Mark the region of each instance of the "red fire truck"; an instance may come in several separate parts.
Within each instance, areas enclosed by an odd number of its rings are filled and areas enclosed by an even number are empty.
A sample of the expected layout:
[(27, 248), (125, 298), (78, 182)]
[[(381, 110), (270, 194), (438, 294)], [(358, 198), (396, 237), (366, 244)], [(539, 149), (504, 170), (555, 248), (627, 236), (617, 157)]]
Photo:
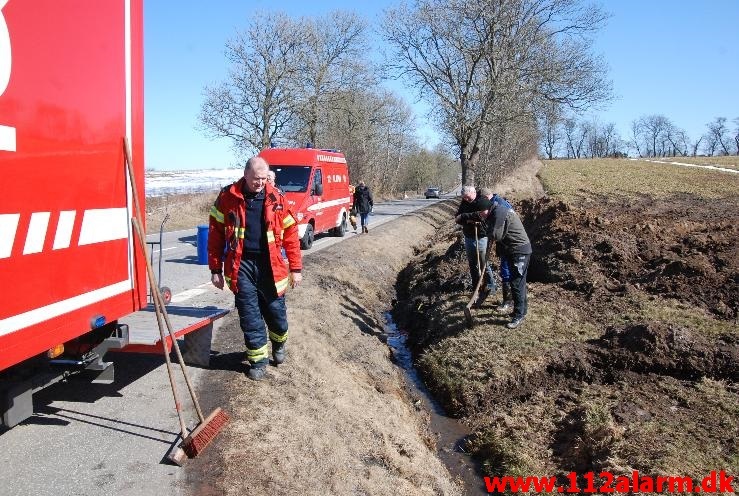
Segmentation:
[(297, 217), (302, 249), (310, 249), (316, 234), (329, 231), (333, 234), (341, 237), (345, 235), (349, 213), (353, 200), (350, 192), (347, 162), (343, 154), (336, 151), (310, 148), (295, 149), (279, 148), (270, 148), (262, 151), (259, 155), (265, 159), (275, 173), (277, 186), (281, 189)]
[(132, 234), (132, 188), (127, 179), (123, 143), (124, 136), (131, 145), (137, 192), (144, 192), (143, 61), (143, 0), (0, 0), (0, 293), (0, 425), (11, 427), (32, 414), (32, 392), (81, 370), (104, 382), (112, 381), (112, 365), (102, 359), (109, 349), (123, 348), (130, 344), (127, 326), (120, 324), (119, 319), (147, 305), (145, 258)]

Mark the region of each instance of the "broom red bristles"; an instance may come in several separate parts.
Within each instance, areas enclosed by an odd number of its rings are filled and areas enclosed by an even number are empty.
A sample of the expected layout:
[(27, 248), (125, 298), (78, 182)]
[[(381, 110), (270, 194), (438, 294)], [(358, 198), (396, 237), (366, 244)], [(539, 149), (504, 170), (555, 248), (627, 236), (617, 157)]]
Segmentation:
[(230, 420), (228, 414), (220, 408), (217, 408), (201, 423), (183, 440), (182, 447), (188, 457), (192, 458), (198, 456)]

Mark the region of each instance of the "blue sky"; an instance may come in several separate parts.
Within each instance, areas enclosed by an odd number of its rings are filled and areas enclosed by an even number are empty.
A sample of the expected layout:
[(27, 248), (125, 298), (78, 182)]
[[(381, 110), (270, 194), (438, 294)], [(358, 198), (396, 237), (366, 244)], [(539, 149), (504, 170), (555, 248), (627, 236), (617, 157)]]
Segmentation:
[[(596, 50), (608, 63), (616, 97), (608, 108), (594, 115), (601, 123), (615, 122), (623, 138), (627, 136), (629, 123), (642, 114), (664, 114), (693, 137), (704, 132), (706, 123), (721, 115), (731, 120), (739, 116), (739, 31), (736, 26), (739, 16), (739, 0), (704, 0), (696, 2), (660, 0), (610, 0), (601, 5), (613, 15), (596, 39)], [(223, 168), (238, 165), (227, 140), (209, 140), (196, 128), (203, 87), (224, 80), (227, 68), (224, 53), (225, 42), (248, 24), (250, 15), (257, 10), (279, 9), (296, 16), (322, 15), (335, 9), (352, 9), (374, 24), (384, 8), (397, 2), (390, 0), (348, 3), (344, 1), (287, 1), (213, 0), (206, 2), (159, 0), (145, 0), (145, 89), (146, 167), (159, 170)], [(422, 107), (417, 106), (420, 133), (429, 140), (433, 133), (425, 124)], [(415, 95), (407, 93), (402, 95), (411, 105)]]

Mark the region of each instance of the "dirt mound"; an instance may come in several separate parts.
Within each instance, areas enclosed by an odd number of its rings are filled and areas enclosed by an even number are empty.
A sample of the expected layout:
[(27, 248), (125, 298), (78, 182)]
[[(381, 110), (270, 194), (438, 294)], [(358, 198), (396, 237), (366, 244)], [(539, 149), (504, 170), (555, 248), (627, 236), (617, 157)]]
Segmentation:
[(713, 338), (698, 334), (689, 329), (662, 323), (641, 323), (608, 329), (602, 337), (559, 350), (552, 355), (546, 368), (548, 374), (557, 374), (589, 382), (612, 383), (631, 373), (669, 376), (676, 379), (697, 381), (706, 378), (717, 380), (739, 381), (739, 336), (727, 334)]
[(630, 474), (633, 469), (652, 474), (685, 474), (700, 478), (718, 468), (739, 472), (739, 333), (731, 320), (739, 292), (738, 207), (736, 200), (701, 202), (689, 196), (676, 196), (665, 202), (646, 197), (627, 200), (593, 197), (585, 204), (576, 206), (546, 198), (516, 204), (535, 247), (529, 277), (530, 304), (526, 324), (513, 332), (500, 326), (507, 320), (493, 311), (498, 295), (475, 312), (475, 327), (467, 329), (462, 312), (470, 294), (467, 262), (457, 232), (451, 227), (441, 232), (403, 269), (396, 284), (398, 298), (393, 314), (416, 355), (416, 364), (428, 387), (449, 413), (462, 419), (473, 430), (467, 448), (479, 458), (487, 475), (565, 474), (607, 470), (617, 474)]
[(589, 296), (595, 293), (609, 292), (624, 293), (629, 285), (663, 297), (672, 298), (704, 308), (726, 319), (736, 317), (739, 291), (739, 206), (735, 200), (707, 202), (682, 194), (662, 203), (648, 198), (619, 202), (609, 201), (584, 207), (575, 207), (553, 199), (523, 202), (518, 206), (535, 250), (529, 271), (529, 280), (561, 284), (564, 288), (577, 291)]

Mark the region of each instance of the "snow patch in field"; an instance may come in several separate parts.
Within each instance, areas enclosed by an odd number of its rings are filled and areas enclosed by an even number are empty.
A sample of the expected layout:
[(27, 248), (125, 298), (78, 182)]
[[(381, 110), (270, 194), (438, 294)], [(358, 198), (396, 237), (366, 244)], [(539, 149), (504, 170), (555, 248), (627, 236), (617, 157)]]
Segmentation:
[(145, 188), (147, 197), (168, 195), (217, 191), (223, 187), (239, 179), (244, 174), (242, 169), (210, 169), (208, 170), (164, 171), (147, 171), (145, 177)]

